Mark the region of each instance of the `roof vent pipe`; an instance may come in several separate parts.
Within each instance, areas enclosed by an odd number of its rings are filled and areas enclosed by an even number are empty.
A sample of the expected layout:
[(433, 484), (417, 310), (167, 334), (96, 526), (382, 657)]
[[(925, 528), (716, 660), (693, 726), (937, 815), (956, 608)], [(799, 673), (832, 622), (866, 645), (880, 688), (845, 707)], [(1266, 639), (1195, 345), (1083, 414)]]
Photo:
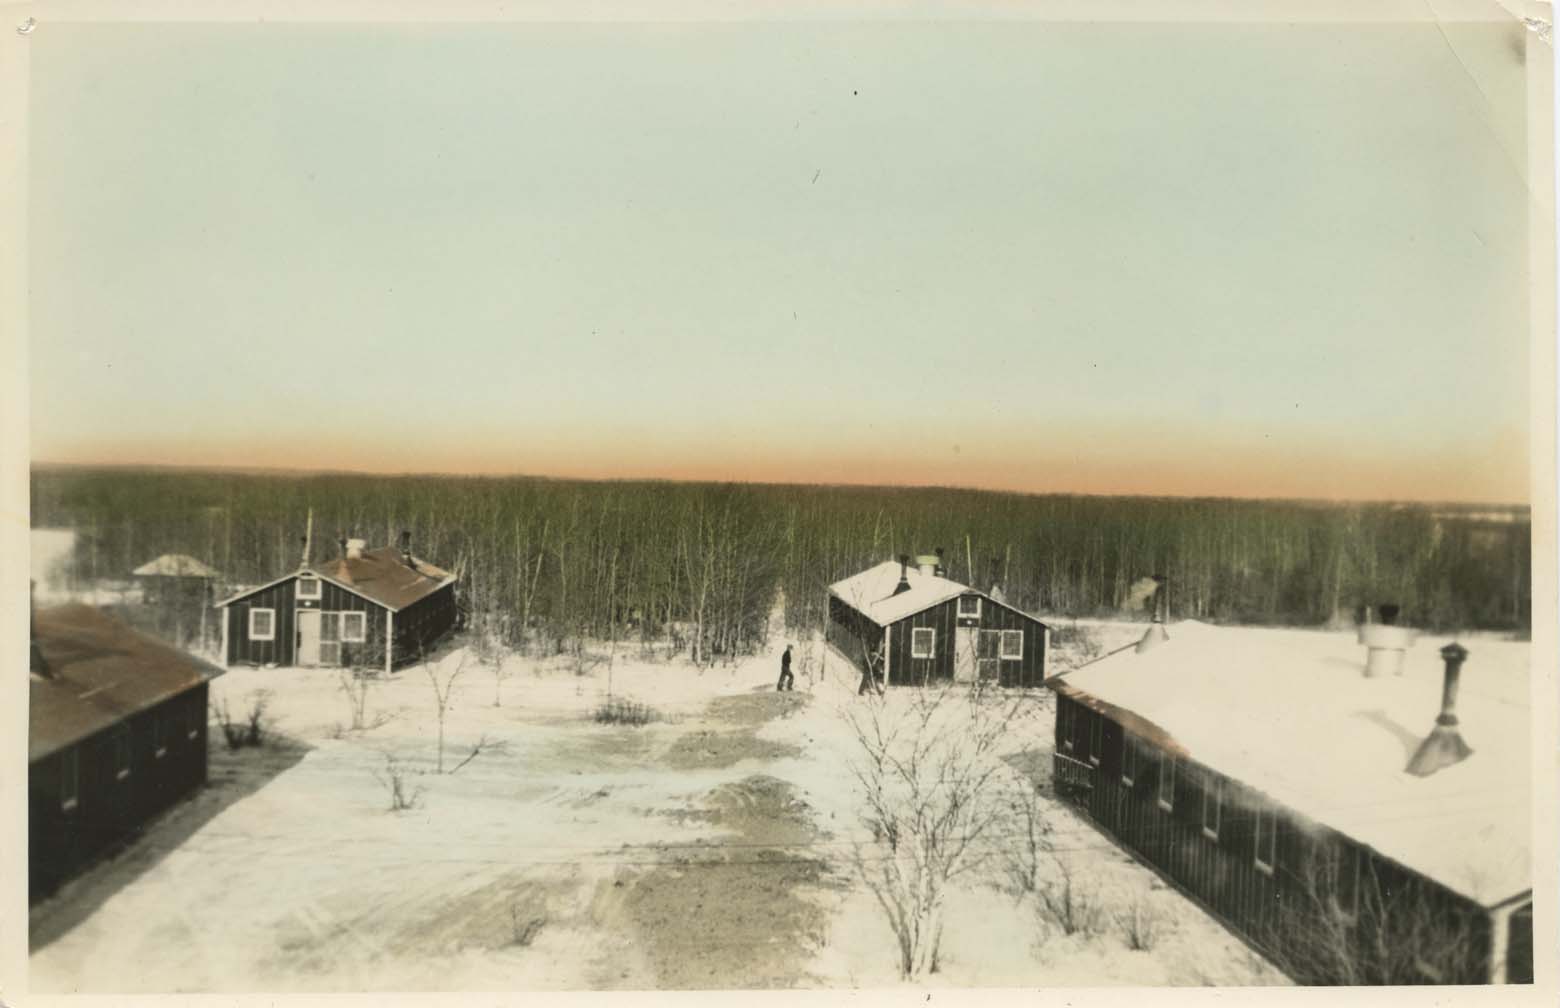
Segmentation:
[(410, 547), (411, 545), (411, 534), (409, 530), (403, 530), (400, 534), (400, 549), (402, 562), (408, 566), (413, 566), (413, 561)]
[(349, 538), (345, 544), (345, 552), (347, 559), (352, 560), (362, 559), (366, 545), (366, 541), (360, 538)]
[(1473, 751), (1461, 736), (1455, 711), (1457, 692), (1461, 667), (1469, 652), (1460, 645), (1454, 642), (1442, 648), (1440, 652), (1445, 663), (1443, 686), (1442, 707), (1431, 732), (1413, 755), (1406, 768), (1406, 772), (1423, 777), (1467, 758)]
[(929, 576), (934, 576), (938, 574), (939, 558), (934, 555), (918, 555), (915, 561), (919, 573)]
[(1367, 622), (1358, 628), (1357, 641), (1368, 649), (1364, 674), (1367, 678), (1402, 675), (1406, 651), (1417, 639), (1417, 630), (1396, 625), (1399, 612), (1398, 605), (1381, 605), (1378, 610), (1379, 622)]
[(942, 577), (946, 576), (945, 572), (946, 570), (943, 560), (945, 549), (939, 545), (934, 551), (936, 559), (936, 563), (934, 571), (935, 576)]
[(910, 590), (911, 586), (908, 580), (908, 568), (910, 560), (909, 555), (901, 555), (898, 557), (901, 567), (901, 574), (900, 579), (894, 590), (893, 595), (897, 595), (903, 592)]

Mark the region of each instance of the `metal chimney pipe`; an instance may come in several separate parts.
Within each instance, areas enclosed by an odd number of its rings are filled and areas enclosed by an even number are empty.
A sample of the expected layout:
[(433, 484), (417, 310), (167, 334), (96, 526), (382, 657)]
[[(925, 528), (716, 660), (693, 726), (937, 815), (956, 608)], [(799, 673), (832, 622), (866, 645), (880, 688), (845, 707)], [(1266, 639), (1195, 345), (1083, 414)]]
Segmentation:
[(898, 557), (901, 567), (901, 574), (900, 579), (893, 593), (895, 595), (910, 590), (911, 586), (908, 580), (908, 568), (910, 561), (910, 556), (906, 554), (902, 554)]
[(1164, 623), (1168, 608), (1166, 602), (1168, 580), (1164, 575), (1154, 574), (1151, 579), (1156, 583), (1154, 598), (1154, 612), (1150, 626), (1145, 632), (1135, 647), (1135, 653), (1143, 653), (1169, 639)]
[(1405, 771), (1418, 776), (1428, 776), (1438, 770), (1461, 761), (1474, 752), (1461, 736), (1455, 709), (1461, 668), (1469, 652), (1454, 641), (1440, 650), (1445, 664), (1441, 710), (1430, 733), (1412, 757)]

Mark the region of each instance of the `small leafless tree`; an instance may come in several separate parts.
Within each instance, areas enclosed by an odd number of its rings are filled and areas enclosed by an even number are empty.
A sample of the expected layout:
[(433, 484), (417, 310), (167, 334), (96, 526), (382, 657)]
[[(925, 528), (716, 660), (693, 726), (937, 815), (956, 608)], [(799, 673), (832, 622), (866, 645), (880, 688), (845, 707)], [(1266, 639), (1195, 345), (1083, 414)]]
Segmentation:
[(1052, 827), (1046, 816), (1043, 796), (1035, 783), (1026, 778), (1016, 784), (1008, 800), (1008, 822), (1011, 835), (1000, 847), (1000, 860), (1005, 890), (1018, 901), (1037, 891), (1046, 862), (1052, 851)]
[(855, 847), (853, 866), (881, 906), (898, 940), (901, 976), (916, 978), (937, 970), (945, 889), (951, 881), (979, 866), (990, 853), (981, 840), (1006, 814), (1000, 791), (1006, 768), (995, 752), (1017, 707), (980, 692), (949, 685), (942, 688), (897, 691), (887, 696), (872, 695), (847, 710), (846, 718), (854, 733), (857, 751), (849, 766), (862, 792), (862, 818), (875, 840)]
[(437, 731), (437, 773), (444, 773), (444, 754), (445, 722), (454, 685), (467, 668), (468, 652), (463, 649), (453, 653), (437, 663), (430, 663), (425, 658), (423, 664), (433, 690), (436, 703)]
[(338, 671), (338, 687), (347, 699), (351, 721), (350, 726), (352, 730), (363, 730), (369, 727), (366, 711), (371, 688), (377, 679), (365, 670), (343, 668)]
[(400, 812), (414, 808), (424, 792), (421, 786), (411, 786), (407, 779), (409, 773), (393, 754), (386, 753), (384, 771), (376, 771), (373, 776), (387, 791), (390, 811)]

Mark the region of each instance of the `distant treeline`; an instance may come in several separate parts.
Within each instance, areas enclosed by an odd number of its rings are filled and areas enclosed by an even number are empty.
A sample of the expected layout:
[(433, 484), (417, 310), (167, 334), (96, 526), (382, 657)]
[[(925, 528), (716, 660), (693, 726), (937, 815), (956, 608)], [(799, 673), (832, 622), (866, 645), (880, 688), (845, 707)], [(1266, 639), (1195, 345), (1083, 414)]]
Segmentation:
[(346, 536), (385, 546), (409, 530), (414, 553), (461, 576), (460, 600), (476, 630), (507, 646), (560, 649), (584, 639), (678, 641), (697, 661), (746, 652), (765, 640), (767, 614), (783, 589), (790, 629), (821, 627), (828, 584), (882, 560), (943, 547), (949, 576), (985, 590), (1000, 586), (1009, 603), (1044, 616), (1089, 616), (1141, 606), (1144, 577), (1166, 575), (1171, 617), (1231, 622), (1314, 625), (1348, 621), (1361, 604), (1397, 603), (1406, 622), (1433, 629), (1529, 630), (1530, 620), (1530, 528), (1526, 512), (1439, 506), (1023, 495), (963, 490), (572, 481), (520, 478), (252, 475), (221, 472), (47, 469), (32, 474), (32, 525), (80, 531), (74, 570), (81, 582), (127, 577), (133, 568), (163, 553), (188, 553), (223, 572), (226, 587), (272, 580), (300, 564), (307, 516), (313, 512), (312, 559), (331, 559)]

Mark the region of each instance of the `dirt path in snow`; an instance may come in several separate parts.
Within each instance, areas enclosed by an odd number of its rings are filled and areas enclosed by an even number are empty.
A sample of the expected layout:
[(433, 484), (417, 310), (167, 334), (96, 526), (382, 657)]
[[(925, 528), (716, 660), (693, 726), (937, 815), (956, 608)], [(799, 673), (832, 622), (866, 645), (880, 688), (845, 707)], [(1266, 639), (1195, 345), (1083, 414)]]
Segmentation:
[[(811, 809), (785, 780), (759, 773), (713, 787), (683, 817), (707, 822), (725, 834), (707, 845), (657, 848), (658, 865), (624, 868), (598, 889), (591, 915), (608, 928), (621, 931), (641, 951), (660, 989), (785, 988), (805, 982), (805, 965), (822, 939), (828, 917), (816, 895), (836, 885), (826, 864), (807, 846), (821, 837)], [(748, 759), (772, 760), (800, 755), (799, 750), (757, 737), (759, 729), (771, 719), (794, 713), (811, 699), (807, 694), (764, 692), (717, 698), (708, 707), (709, 718), (735, 727), (729, 730), (699, 731), (681, 737), (661, 758), (674, 770), (724, 768)]]

